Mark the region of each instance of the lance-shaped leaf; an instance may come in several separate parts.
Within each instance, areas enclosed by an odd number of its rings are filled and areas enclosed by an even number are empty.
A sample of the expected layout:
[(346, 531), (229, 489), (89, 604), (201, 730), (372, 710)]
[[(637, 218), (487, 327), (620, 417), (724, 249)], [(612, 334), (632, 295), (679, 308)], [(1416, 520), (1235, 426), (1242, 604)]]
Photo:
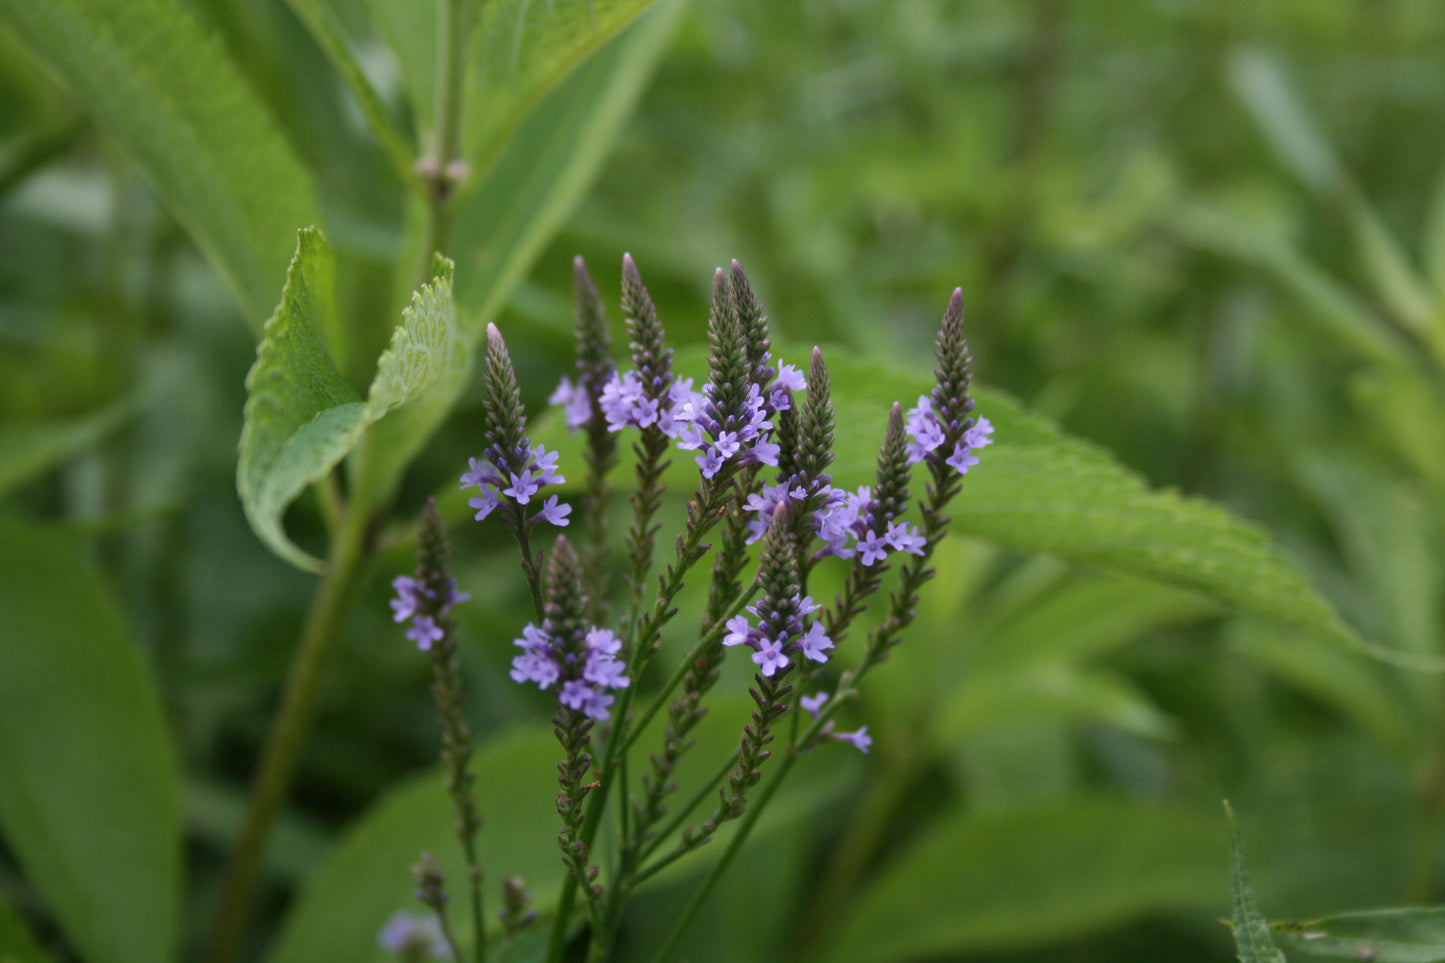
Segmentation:
[(468, 157), (485, 169), (515, 127), (543, 97), (595, 50), (619, 32), (655, 1), (651, 0), (554, 0), (544, 4), (526, 0), (491, 0), (483, 5), (470, 56), (469, 88), (466, 96)]
[(312, 175), (294, 155), (268, 112), (244, 81), (219, 37), (201, 24), (185, 2), (171, 0), (0, 0), (0, 19), (138, 163), (154, 190), (228, 281), (250, 322), (258, 325), (271, 305), (295, 227), (318, 220)]
[[(177, 763), (156, 689), (148, 674), (143, 655), (106, 583), (60, 536), (0, 518), (0, 625), (4, 626), (0, 655), (0, 829), (30, 881), (83, 959), (113, 963), (143, 963), (170, 960), (178, 933), (181, 878), (181, 809)], [(0, 924), (0, 959), (22, 942)]]
[(333, 257), (322, 235), (313, 228), (301, 232), (280, 305), (267, 323), (256, 361), (247, 377), (248, 395), (240, 444), (238, 487), (246, 514), (257, 535), (276, 553), (301, 568), (318, 571), (321, 563), (288, 540), (281, 521), (286, 508), (307, 485), (320, 480), (359, 443), (368, 427), (399, 406), (426, 397), (452, 368), (459, 342), (451, 296), (451, 263), (440, 259), (437, 276), (414, 295), (387, 349), (381, 356), (366, 400), (341, 375), (327, 348), (323, 332), (340, 330), (333, 285)]
[(1278, 943), (1287, 948), (1316, 956), (1387, 963), (1438, 963), (1445, 960), (1445, 907), (1409, 907), (1347, 913), (1307, 922), (1272, 922), (1269, 927)]
[(1230, 923), (1241, 963), (1285, 963), (1285, 958), (1271, 939), (1269, 928), (1260, 912), (1250, 880), (1241, 841), (1232, 807), (1226, 800), (1224, 805), (1229, 837), (1232, 901), (1232, 917)]
[(665, 0), (617, 38), (597, 52), (514, 129), (492, 165), (460, 203), (454, 218), (453, 250), (464, 271), (456, 297), (463, 308), (463, 322), (473, 337), (479, 337), (583, 194), (646, 85), (685, 8), (679, 0)]

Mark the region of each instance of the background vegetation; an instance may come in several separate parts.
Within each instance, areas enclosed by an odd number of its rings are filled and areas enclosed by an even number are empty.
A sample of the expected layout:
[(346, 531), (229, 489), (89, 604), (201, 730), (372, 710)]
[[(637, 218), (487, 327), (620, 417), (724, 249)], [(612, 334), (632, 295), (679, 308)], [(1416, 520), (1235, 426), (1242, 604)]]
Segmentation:
[[(1263, 911), (1275, 918), (1438, 900), (1445, 801), (1445, 680), (1390, 664), (1445, 657), (1440, 591), (1445, 567), (1445, 8), (1428, 0), (1273, 0), (1267, 3), (695, 0), (648, 13), (658, 57), (651, 83), (634, 26), (635, 77), (598, 74), (615, 40), (530, 116), (496, 174), (506, 186), (457, 233), (459, 300), (504, 328), (534, 413), (571, 362), (571, 255), (583, 253), (611, 305), (622, 251), (633, 253), (677, 344), (701, 341), (712, 266), (739, 257), (787, 343), (834, 345), (906, 380), (927, 371), (932, 334), (952, 287), (963, 287), (978, 375), (1159, 485), (1206, 497), (1264, 528), (1365, 642), (1395, 656), (1364, 658), (1346, 637), (1226, 609), (1249, 585), (1198, 596), (1086, 552), (1026, 553), (1027, 538), (948, 543), (922, 619), (856, 709), (877, 740), (867, 759), (822, 752), (694, 925), (689, 960), (1227, 960), (1228, 851), (1219, 799), (1234, 801)], [(249, 531), (234, 486), (246, 374), (295, 234), (285, 206), (318, 210), (336, 250), (343, 309), (366, 324), (348, 374), (363, 383), (410, 289), (390, 269), (407, 248), (407, 205), (388, 156), (308, 29), (281, 0), (187, 0), (314, 180), (317, 196), (290, 202), (284, 170), (256, 182), (265, 257), (218, 257), (205, 224), (171, 217), (180, 206), (91, 92), (57, 87), (15, 35), (0, 35), (0, 614), (5, 725), (62, 689), (104, 717), (114, 677), (149, 671), (158, 686), (183, 791), (185, 899), (134, 920), (137, 936), (178, 926), (183, 949), (199, 944), (312, 586)], [(411, 784), (437, 754), (425, 665), (388, 619), (386, 581), (411, 563), (402, 544), (384, 550), (357, 596), (265, 874), (264, 903), (249, 949), (272, 960), (381, 959), (368, 909), (405, 906), (414, 821), (448, 822), (436, 783)], [(508, 864), (542, 880), (556, 857), (507, 850), (512, 833), (550, 840), (553, 747), (535, 735), (546, 708), (503, 672), (529, 604), (507, 543), (469, 524), (456, 529), (459, 578), (476, 600), (460, 618), (488, 829)], [(57, 922), (53, 882), (23, 869), (19, 832), (9, 825), (0, 860), (0, 958), (61, 959), (109, 939)], [(456, 475), (475, 448), (475, 383), (403, 480), (399, 518)], [(56, 634), (137, 639), (146, 666), (75, 659), (48, 677), (17, 651)], [(623, 931), (623, 953), (644, 957), (686, 895), (684, 871), (643, 896)], [(407, 58), (359, 44), (400, 130), (409, 131)], [(406, 38), (363, 3), (332, 4), (353, 37)], [(123, 751), (91, 740), (49, 732), (56, 769)], [(105, 827), (121, 801), (101, 794), (40, 802)], [(287, 519), (298, 543), (320, 552), (324, 515), (305, 497)], [(125, 861), (92, 869), (108, 888), (123, 887)], [(0, 758), (31, 750), (0, 728)]]

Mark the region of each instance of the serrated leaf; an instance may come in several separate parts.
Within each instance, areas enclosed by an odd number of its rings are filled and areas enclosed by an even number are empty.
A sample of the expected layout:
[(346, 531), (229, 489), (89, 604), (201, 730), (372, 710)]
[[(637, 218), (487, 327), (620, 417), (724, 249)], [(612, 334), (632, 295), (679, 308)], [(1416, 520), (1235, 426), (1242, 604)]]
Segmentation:
[(141, 649), (127, 628), (115, 600), (99, 576), (54, 534), (0, 519), (0, 625), (4, 625), (4, 644), (0, 644), (0, 828), (30, 881), (84, 959), (114, 963), (150, 963), (171, 959), (178, 933), (181, 872), (181, 825), (177, 764), (154, 685), (148, 676)]
[[(462, 269), (457, 293), (465, 328), (475, 339), (496, 316), (539, 253), (582, 196), (650, 78), (686, 7), (682, 0), (665, 0), (593, 55), (530, 114), (515, 127), (498, 156), (461, 203), (454, 220), (453, 250)], [(613, 18), (625, 7), (646, 4), (596, 4), (613, 8)], [(516, 3), (498, 3), (490, 7), (512, 8)], [(532, 18), (540, 14), (541, 5), (533, 4)]]
[[(996, 425), (995, 443), (979, 452), (982, 462), (966, 476), (961, 495), (950, 507), (955, 532), (972, 535), (1009, 548), (1038, 552), (1192, 589), (1231, 606), (1356, 648), (1363, 644), (1301, 575), (1270, 543), (1265, 533), (1214, 505), (1167, 490), (1151, 490), (1143, 479), (1092, 444), (1065, 436), (1047, 420), (1024, 412), (1010, 398), (987, 388), (976, 389), (977, 411)], [(887, 408), (896, 399), (909, 406), (930, 387), (929, 379), (832, 352), (827, 353), (840, 428), (834, 474), (837, 483), (852, 486), (869, 481)], [(871, 439), (868, 424), (879, 426)]]
[(1276, 922), (1268, 925), (1277, 942), (1287, 948), (1317, 956), (1372, 961), (1376, 963), (1438, 963), (1445, 960), (1445, 907), (1415, 907), (1346, 913), (1307, 922)]
[(75, 419), (30, 425), (12, 424), (0, 425), (0, 495), (69, 458), (92, 447), (135, 414), (140, 408), (138, 397), (130, 397), (113, 403), (93, 413)]
[(1285, 958), (1271, 939), (1269, 928), (1259, 910), (1249, 878), (1240, 837), (1232, 808), (1226, 800), (1224, 806), (1229, 835), (1232, 900), (1232, 916), (1231, 925), (1241, 963), (1285, 963)]
[(470, 67), (466, 97), (466, 156), (485, 171), (520, 121), (561, 81), (595, 51), (652, 5), (655, 0), (552, 0), (546, 4), (525, 0), (491, 0), (483, 5), (469, 55)]
[(222, 42), (181, 0), (0, 0), (0, 18), (137, 162), (155, 191), (230, 284), (249, 322), (258, 328), (271, 307), (296, 227), (318, 221), (312, 175), (294, 155), (273, 120), (242, 77)]
[(1152, 912), (1214, 904), (1224, 863), (1213, 823), (1197, 814), (1175, 809), (1150, 809), (1110, 800), (1083, 800), (1064, 808), (1029, 809), (993, 815), (961, 812), (928, 828), (893, 862), (870, 876), (871, 884), (836, 926), (822, 960), (828, 963), (888, 963), (1041, 946), (1058, 939), (1109, 927)]
[(248, 392), (238, 466), (238, 488), (246, 515), (257, 535), (276, 553), (304, 570), (319, 571), (320, 562), (293, 544), (285, 535), (282, 520), (286, 508), (306, 486), (320, 480), (359, 443), (368, 428), (398, 407), (424, 397), (452, 371), (459, 342), (451, 296), (450, 261), (441, 274), (415, 294), (393, 335), (391, 346), (378, 358), (377, 371), (365, 402), (345, 380), (323, 342), (321, 332), (339, 326), (332, 281), (332, 254), (320, 232), (312, 228), (301, 231), (281, 303), (268, 322), (247, 382)]

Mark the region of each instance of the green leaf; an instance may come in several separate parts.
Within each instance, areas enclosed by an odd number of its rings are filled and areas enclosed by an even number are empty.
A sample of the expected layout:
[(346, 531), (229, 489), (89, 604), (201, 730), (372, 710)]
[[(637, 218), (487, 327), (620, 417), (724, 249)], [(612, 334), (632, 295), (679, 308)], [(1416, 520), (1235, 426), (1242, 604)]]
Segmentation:
[(402, 81), (408, 92), (413, 114), (420, 129), (424, 131), (431, 129), (434, 109), (434, 82), (438, 41), (437, 6), (435, 2), (418, 3), (413, 0), (363, 0), (373, 28), (396, 58)]
[(317, 230), (302, 230), (281, 301), (268, 323), (247, 381), (248, 392), (238, 466), (238, 488), (248, 520), (259, 537), (280, 556), (304, 569), (318, 571), (321, 563), (290, 542), (281, 524), (285, 509), (307, 485), (320, 480), (359, 442), (368, 428), (399, 406), (426, 397), (455, 371), (455, 353), (461, 349), (451, 297), (451, 262), (443, 262), (441, 274), (417, 292), (394, 332), (390, 347), (381, 355), (367, 398), (364, 402), (342, 376), (322, 339), (326, 331), (340, 331), (333, 286), (334, 267), (330, 248)]
[[(393, 790), (363, 816), (306, 883), (268, 959), (269, 963), (300, 963), (326, 959), (357, 961), (390, 959), (377, 945), (375, 936), (395, 910), (417, 908), (410, 869), (423, 850), (433, 853), (448, 874), (451, 892), (460, 907), (465, 889), (464, 860), (453, 828), (454, 816), (441, 773), (432, 771)], [(478, 808), (484, 819), (477, 846), (488, 902), (494, 905), (501, 877), (521, 874), (538, 903), (554, 900), (564, 872), (557, 849), (556, 764), (562, 753), (549, 727), (522, 728), (479, 748), (472, 761)], [(452, 916), (459, 938), (470, 943), (470, 921), (464, 912)]]
[(1155, 707), (1145, 693), (1123, 676), (1102, 670), (1087, 670), (1064, 663), (1049, 663), (1008, 671), (981, 672), (955, 691), (929, 720), (930, 737), (937, 746), (955, 746), (983, 732), (1029, 720), (1071, 724), (1102, 724), (1146, 738), (1167, 740), (1177, 733), (1175, 721)]
[(1233, 908), (1231, 925), (1241, 963), (1285, 963), (1285, 958), (1271, 939), (1269, 929), (1259, 910), (1249, 878), (1234, 812), (1226, 800), (1224, 806), (1229, 833), (1230, 863)]
[(93, 413), (71, 420), (26, 425), (14, 424), (0, 425), (0, 496), (10, 490), (71, 457), (92, 447), (135, 414), (140, 408), (138, 397), (130, 397), (111, 404)]
[[(453, 250), (461, 267), (457, 297), (463, 311), (465, 329), (475, 338), (493, 320), (542, 249), (580, 199), (647, 84), (686, 7), (680, 0), (664, 0), (614, 41), (605, 45), (518, 126), (493, 163), (463, 200), (454, 220)], [(618, 19), (624, 7), (640, 8), (646, 4), (598, 3)], [(524, 23), (548, 16), (542, 5), (534, 4)], [(577, 3), (551, 5), (568, 11), (567, 22), (575, 25)], [(488, 4), (504, 10), (518, 7), (518, 3)]]
[(29, 929), (8, 903), (0, 899), (0, 963), (53, 963), (52, 957), (44, 951), (36, 941)]
[(1318, 956), (1373, 961), (1377, 963), (1438, 963), (1445, 960), (1445, 907), (1425, 907), (1375, 910), (1347, 913), (1307, 922), (1275, 922), (1268, 926), (1283, 947)]
[(1291, 248), (1285, 240), (1272, 238), (1245, 220), (1210, 207), (1195, 206), (1176, 209), (1168, 220), (1168, 228), (1179, 240), (1267, 272), (1309, 310), (1308, 317), (1333, 338), (1370, 360), (1394, 367), (1413, 369), (1412, 348), (1351, 292)]
[(963, 812), (926, 830), (905, 853), (872, 877), (872, 884), (840, 919), (822, 960), (832, 963), (903, 963), (910, 960), (1033, 947), (1122, 923), (1148, 913), (1214, 904), (1223, 867), (1215, 826), (1199, 815), (1175, 809), (1149, 809), (1110, 800), (1085, 800), (1063, 808), (1028, 809), (987, 815)]
[[(1012, 400), (994, 390), (976, 389), (977, 411), (996, 425), (995, 443), (980, 452), (981, 464), (969, 472), (958, 500), (950, 507), (954, 531), (1018, 550), (1047, 553), (1073, 561), (1192, 589), (1233, 607), (1356, 648), (1364, 645), (1259, 529), (1206, 502), (1166, 490), (1150, 490), (1145, 481), (1094, 445), (1062, 435), (1050, 422), (1022, 411)], [(888, 407), (896, 399), (908, 406), (931, 387), (928, 379), (831, 351), (827, 354), (839, 424), (835, 481), (848, 487), (869, 482)]]
[(192, 235), (230, 285), (250, 323), (258, 327), (273, 302), (294, 230), (318, 220), (312, 177), (294, 155), (272, 119), (241, 76), (220, 39), (179, 0), (0, 0), (0, 17), (41, 62), (132, 155), (163, 202)]
[(1229, 61), (1228, 72), (1231, 83), (1285, 167), (1311, 189), (1326, 191), (1337, 188), (1345, 182), (1344, 170), (1337, 157), (1297, 101), (1275, 59), (1262, 50), (1247, 48), (1235, 52)]
[(654, 0), (551, 0), (543, 5), (530, 0), (491, 0), (483, 5), (473, 40), (466, 96), (466, 156), (484, 170), (489, 167), (514, 129), (548, 93), (590, 55), (647, 9)]
[(5, 635), (0, 651), (0, 828), (28, 877), (83, 958), (108, 963), (163, 961), (171, 957), (178, 933), (181, 868), (181, 828), (177, 762), (164, 722), (162, 708), (141, 653), (108, 589), (95, 571), (52, 534), (0, 518), (0, 619)]

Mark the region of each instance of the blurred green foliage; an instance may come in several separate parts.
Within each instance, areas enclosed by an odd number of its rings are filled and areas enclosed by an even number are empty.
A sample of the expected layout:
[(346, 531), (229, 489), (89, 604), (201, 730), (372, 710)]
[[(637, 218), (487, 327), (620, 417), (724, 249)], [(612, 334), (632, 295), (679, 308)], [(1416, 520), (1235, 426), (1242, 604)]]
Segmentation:
[[(620, 252), (633, 252), (677, 344), (701, 341), (710, 266), (739, 257), (786, 341), (843, 345), (877, 365), (921, 371), (947, 292), (963, 287), (979, 376), (1112, 453), (1150, 482), (1205, 496), (1264, 527), (1369, 644), (1420, 661), (1445, 656), (1445, 338), (1445, 9), (1430, 0), (1272, 0), (1267, 3), (878, 0), (693, 0), (644, 97), (623, 123), (647, 72), (607, 46), (527, 116), (457, 228), (457, 283), (467, 325), (502, 324), (534, 413), (571, 360), (570, 256), (584, 253), (611, 304)], [(878, 740), (868, 758), (819, 757), (694, 924), (689, 960), (1228, 960), (1228, 848), (1217, 800), (1233, 799), (1265, 915), (1314, 918), (1366, 906), (1439, 901), (1445, 798), (1445, 682), (1169, 586), (1020, 552), (1034, 545), (961, 540), (946, 545), (921, 620), (855, 710)], [(200, 939), (311, 588), (249, 531), (234, 486), (246, 372), (286, 263), (231, 239), (225, 219), (197, 224), (167, 213), (194, 183), (160, 182), (107, 114), (51, 81), (15, 38), (0, 30), (0, 486), (6, 493), (0, 613), (41, 600), (102, 631), (106, 660), (144, 652), (169, 725), (134, 752), (147, 779), (179, 753), (187, 872), (178, 940), (186, 952)], [(410, 565), (403, 542), (387, 542), (345, 623), (297, 783), (268, 859), (254, 946), (281, 959), (368, 958), (374, 925), (342, 912), (362, 892), (383, 917), (407, 898), (407, 878), (375, 878), (385, 857), (445, 829), (440, 796), (404, 786), (436, 756), (426, 668), (387, 618), (385, 581)], [(184, 5), (276, 127), (277, 151), (311, 183), (262, 185), (319, 211), (336, 253), (337, 310), (355, 326), (340, 373), (363, 393), (412, 285), (416, 220), (398, 171), (313, 36), (281, 0), (190, 0)], [(548, 755), (519, 720), (544, 718), (544, 702), (506, 680), (511, 638), (530, 605), (508, 544), (480, 526), (457, 530), (458, 578), (477, 598), (462, 617), (472, 720), (498, 783), (536, 786), (536, 806), (516, 813), (549, 826)], [(104, 947), (135, 921), (85, 918), (84, 890), (21, 873), (30, 839), (9, 838), (0, 856), (0, 957), (122, 959)], [(416, 141), (431, 115), (410, 22), (389, 2), (331, 3), (400, 138)], [(404, 477), (396, 502), (407, 512), (454, 477), (476, 447), (474, 383)], [(642, 958), (663, 939), (694, 867), (643, 892), (622, 933), (622, 958)], [(41, 653), (6, 652), (2, 693), (64, 677)], [(312, 551), (324, 543), (325, 513), (307, 496), (287, 517), (288, 533)], [(0, 629), (0, 649), (45, 641), (17, 620)], [(537, 57), (534, 75), (557, 81), (578, 59)], [(497, 800), (487, 830), (505, 848), (509, 803)], [(224, 279), (211, 264), (231, 244), (247, 265)], [(178, 887), (166, 853), (155, 851), (157, 885)], [(69, 803), (119, 821), (106, 798)], [(24, 731), (28, 718), (0, 710), (0, 725)], [(70, 567), (82, 577), (41, 580), (34, 573)], [(492, 116), (471, 132), (501, 137)]]

